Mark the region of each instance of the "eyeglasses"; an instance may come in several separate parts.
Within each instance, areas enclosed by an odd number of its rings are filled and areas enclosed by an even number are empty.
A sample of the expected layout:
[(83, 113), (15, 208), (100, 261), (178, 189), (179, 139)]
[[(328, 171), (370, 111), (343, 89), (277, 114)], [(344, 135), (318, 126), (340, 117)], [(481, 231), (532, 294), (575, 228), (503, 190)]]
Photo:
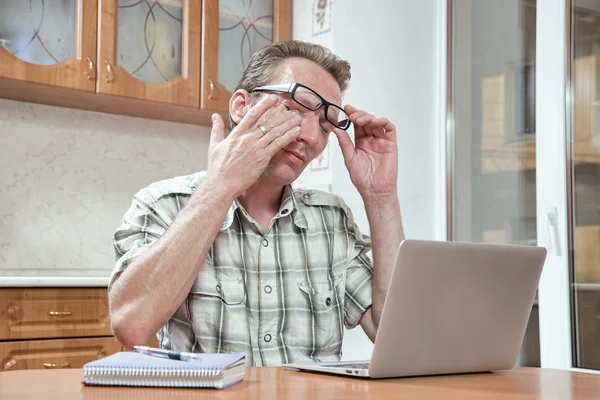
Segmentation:
[(345, 130), (349, 127), (351, 122), (347, 113), (340, 107), (329, 102), (313, 90), (306, 86), (298, 83), (293, 83), (289, 84), (285, 84), (265, 86), (258, 87), (252, 90), (252, 92), (259, 92), (270, 91), (286, 93), (290, 93), (293, 100), (300, 105), (309, 110), (315, 111), (324, 105), (325, 109), (325, 117), (327, 121), (336, 127)]

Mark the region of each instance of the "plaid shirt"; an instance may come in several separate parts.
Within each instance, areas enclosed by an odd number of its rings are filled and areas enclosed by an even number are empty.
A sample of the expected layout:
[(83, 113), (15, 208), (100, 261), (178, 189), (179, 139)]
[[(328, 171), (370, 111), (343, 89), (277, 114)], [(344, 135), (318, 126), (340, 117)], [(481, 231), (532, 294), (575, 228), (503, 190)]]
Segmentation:
[[(361, 234), (354, 221), (350, 210), (340, 197), (323, 191), (288, 186), (285, 190), (279, 211), (272, 220), (268, 230), (265, 234), (237, 201), (232, 204), (185, 301), (157, 334), (161, 347), (182, 351), (222, 353), (246, 353), (248, 365), (271, 366), (294, 362), (335, 361), (340, 359), (344, 326), (349, 329), (357, 325), (361, 316), (372, 303), (372, 264), (367, 254), (371, 250), (370, 237)], [(122, 272), (137, 256), (161, 237), (200, 184), (205, 172), (154, 183), (137, 193), (114, 236), (114, 245), (117, 261), (109, 285), (109, 289)]]

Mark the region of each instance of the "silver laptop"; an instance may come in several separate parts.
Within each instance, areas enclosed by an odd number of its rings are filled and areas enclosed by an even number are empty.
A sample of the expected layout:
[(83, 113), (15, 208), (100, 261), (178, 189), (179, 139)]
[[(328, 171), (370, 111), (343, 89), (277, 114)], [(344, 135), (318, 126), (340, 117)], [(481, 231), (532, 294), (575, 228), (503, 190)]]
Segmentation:
[(496, 371), (512, 369), (516, 365), (547, 251), (543, 247), (406, 240), (399, 247), (394, 270), (370, 361), (299, 364), (285, 364), (284, 368), (363, 377), (382, 378)]

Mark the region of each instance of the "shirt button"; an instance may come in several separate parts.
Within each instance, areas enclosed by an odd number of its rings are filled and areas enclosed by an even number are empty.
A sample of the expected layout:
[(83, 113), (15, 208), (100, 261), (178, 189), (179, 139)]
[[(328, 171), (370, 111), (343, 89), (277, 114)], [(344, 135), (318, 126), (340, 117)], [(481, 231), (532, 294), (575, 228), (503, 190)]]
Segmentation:
[(283, 209), (281, 212), (282, 215), (285, 215), (288, 211), (288, 209)]
[(311, 198), (311, 194), (309, 193), (305, 193), (303, 196), (303, 198), (308, 200), (309, 199)]
[(221, 289), (220, 285), (216, 285), (216, 291), (219, 293), (221, 293)]
[(264, 337), (265, 342), (270, 342), (271, 340), (271, 336), (270, 334), (266, 334)]
[(268, 286), (265, 286), (264, 291), (268, 294), (270, 294), (272, 291), (272, 289), (270, 285), (266, 285)]
[(332, 303), (331, 297), (330, 299), (329, 296), (326, 300), (325, 304), (327, 305), (325, 306), (330, 306)]
[(269, 244), (268, 240), (265, 237), (262, 241), (262, 245), (265, 247), (267, 247)]

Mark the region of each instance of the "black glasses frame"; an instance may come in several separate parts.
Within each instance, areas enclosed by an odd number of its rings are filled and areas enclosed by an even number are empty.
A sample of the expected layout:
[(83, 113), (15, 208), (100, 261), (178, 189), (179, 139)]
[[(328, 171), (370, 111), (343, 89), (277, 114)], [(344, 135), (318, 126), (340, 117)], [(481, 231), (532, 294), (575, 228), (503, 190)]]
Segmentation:
[[(349, 117), (343, 121), (344, 125), (339, 125), (340, 121), (331, 121), (328, 116), (329, 107), (333, 107), (341, 111), (343, 114), (348, 115), (341, 107), (329, 102), (311, 88), (299, 83), (292, 83), (290, 84), (270, 85), (258, 87), (253, 89), (252, 92), (264, 92), (269, 91), (285, 93), (290, 93), (292, 100), (303, 107), (311, 111), (315, 111), (324, 106), (325, 108), (324, 112), (326, 120), (336, 127), (343, 130), (347, 130), (351, 123)], [(310, 108), (296, 100), (295, 96), (296, 90), (301, 87), (308, 90), (317, 96), (321, 102), (316, 108)]]

